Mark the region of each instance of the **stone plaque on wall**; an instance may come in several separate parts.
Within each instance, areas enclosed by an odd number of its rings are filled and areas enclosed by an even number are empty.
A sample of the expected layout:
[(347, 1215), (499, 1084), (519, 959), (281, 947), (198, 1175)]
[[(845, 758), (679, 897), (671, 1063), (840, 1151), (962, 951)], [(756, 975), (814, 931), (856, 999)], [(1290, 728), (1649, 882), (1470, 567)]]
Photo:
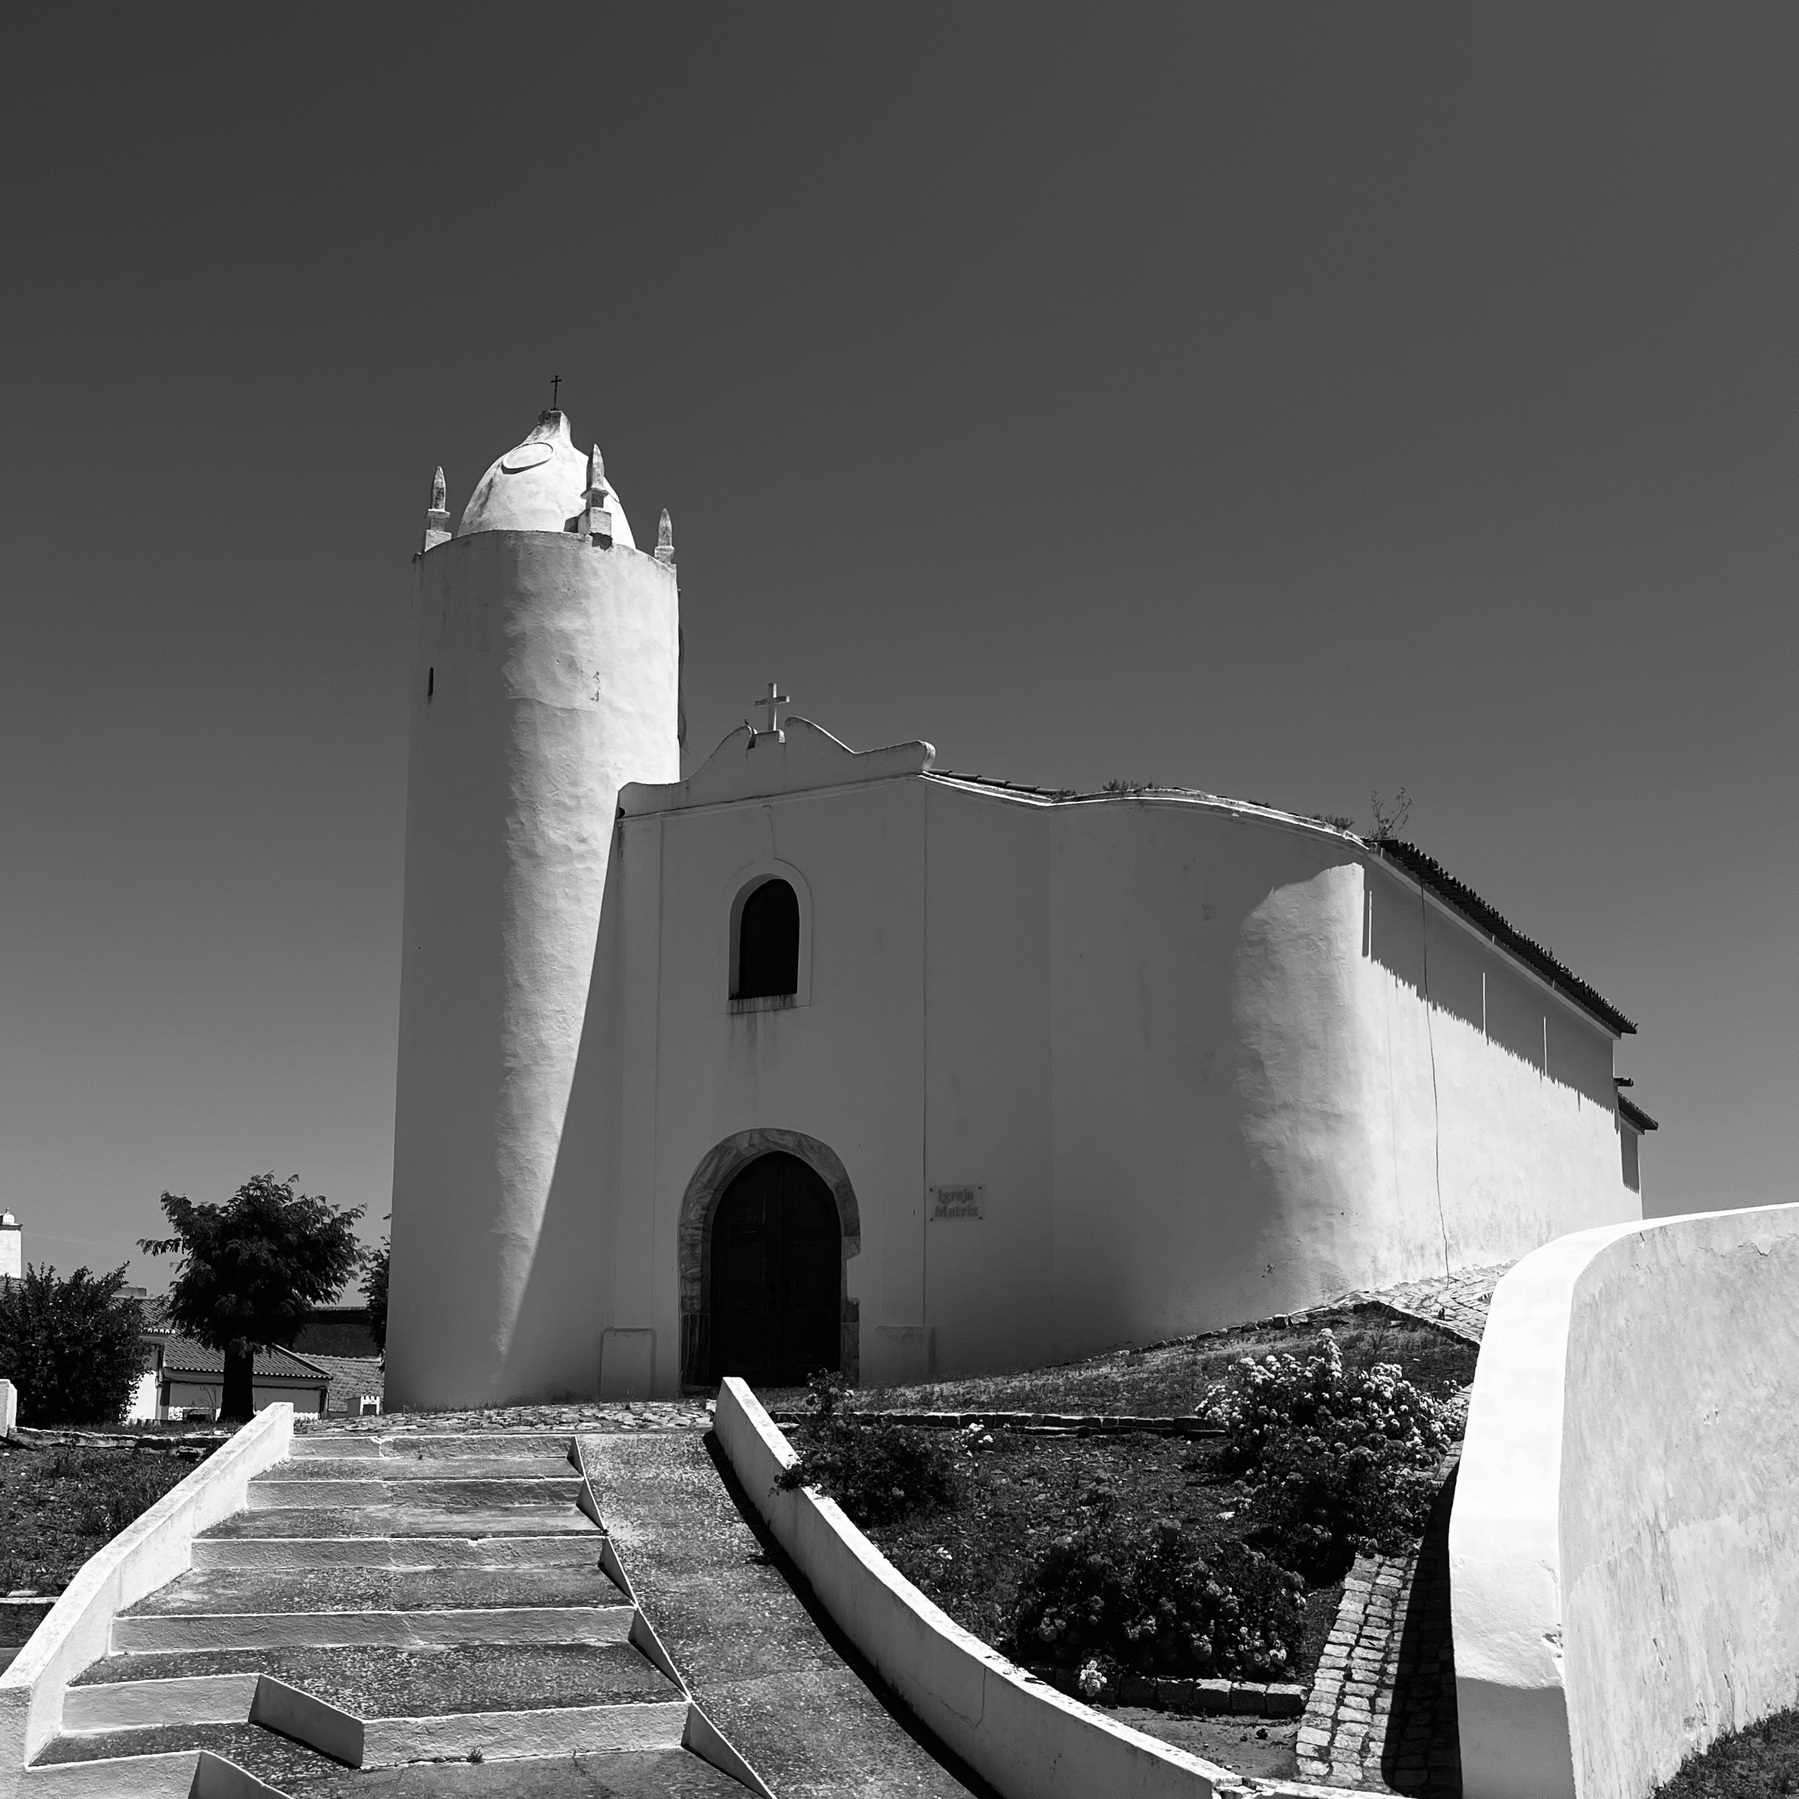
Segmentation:
[(982, 1218), (984, 1210), (984, 1187), (980, 1185), (942, 1185), (929, 1188), (931, 1202), (930, 1221)]

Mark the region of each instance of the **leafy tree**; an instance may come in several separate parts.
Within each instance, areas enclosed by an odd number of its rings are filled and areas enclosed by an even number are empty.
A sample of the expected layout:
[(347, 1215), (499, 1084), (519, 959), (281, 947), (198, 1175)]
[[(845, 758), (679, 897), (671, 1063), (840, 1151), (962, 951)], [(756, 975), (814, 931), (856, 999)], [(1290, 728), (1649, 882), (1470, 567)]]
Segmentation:
[(380, 1249), (372, 1254), (360, 1289), (367, 1300), (370, 1329), (378, 1349), (384, 1352), (387, 1325), (388, 1291), (391, 1256), (391, 1244), (385, 1240)]
[(28, 1267), (22, 1279), (0, 1282), (0, 1368), (19, 1390), (21, 1420), (34, 1425), (63, 1424), (88, 1425), (115, 1423), (122, 1417), (144, 1364), (144, 1310), (138, 1298), (123, 1294), (126, 1267), (95, 1277), (85, 1266), (63, 1281), (51, 1266)]
[(248, 1180), (224, 1205), (201, 1203), (165, 1192), (159, 1202), (176, 1235), (164, 1240), (142, 1240), (139, 1247), (154, 1256), (179, 1252), (184, 1259), (168, 1294), (167, 1309), (173, 1324), (224, 1356), (222, 1417), (246, 1420), (253, 1412), (253, 1356), (258, 1350), (291, 1345), (312, 1307), (333, 1297), (367, 1257), (354, 1232), (363, 1208), (339, 1209), (322, 1197), (299, 1194), (297, 1175), (278, 1183), (271, 1172)]

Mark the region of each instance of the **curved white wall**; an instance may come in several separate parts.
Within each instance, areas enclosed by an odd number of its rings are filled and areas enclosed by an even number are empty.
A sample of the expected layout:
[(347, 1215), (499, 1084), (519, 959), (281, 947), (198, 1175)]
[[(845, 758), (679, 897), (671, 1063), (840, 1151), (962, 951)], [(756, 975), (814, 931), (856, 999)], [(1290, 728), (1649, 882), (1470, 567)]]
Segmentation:
[(1668, 1778), (1687, 1754), (1799, 1698), (1799, 1204), (1660, 1220), (1572, 1234), (1526, 1257), (1497, 1287), (1477, 1373), (1450, 1528), (1453, 1615), (1464, 1790), (1469, 1799), (1635, 1799)]
[(423, 556), (412, 690), (388, 1361), (389, 1406), (472, 1404), (592, 1386), (598, 1369), (569, 1366), (586, 1335), (562, 1329), (561, 1348), (517, 1327), (539, 1261), (546, 1203), (557, 1171), (589, 996), (619, 788), (627, 782), (677, 779), (678, 629), (674, 571), (627, 547), (601, 548), (570, 532), (486, 531), (438, 545)]

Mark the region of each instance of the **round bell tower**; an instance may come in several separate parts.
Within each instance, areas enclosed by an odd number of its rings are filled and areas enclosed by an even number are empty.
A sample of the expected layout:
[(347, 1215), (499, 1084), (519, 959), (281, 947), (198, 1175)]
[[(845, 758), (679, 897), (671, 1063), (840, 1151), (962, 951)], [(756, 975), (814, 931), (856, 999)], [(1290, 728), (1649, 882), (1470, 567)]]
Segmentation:
[(416, 631), (411, 690), (387, 1382), (390, 1407), (470, 1406), (530, 1397), (537, 1376), (514, 1356), (520, 1314), (533, 1279), (583, 1034), (620, 787), (679, 779), (679, 619), (672, 546), (641, 553), (596, 449), (578, 450), (563, 412), (552, 410), (482, 477), (453, 533), (440, 470), (417, 563)]

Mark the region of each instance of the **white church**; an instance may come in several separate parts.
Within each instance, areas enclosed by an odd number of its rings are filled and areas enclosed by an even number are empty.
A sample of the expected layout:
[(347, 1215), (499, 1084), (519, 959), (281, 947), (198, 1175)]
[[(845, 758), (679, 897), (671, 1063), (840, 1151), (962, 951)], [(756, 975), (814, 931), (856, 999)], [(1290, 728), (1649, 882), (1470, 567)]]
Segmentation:
[(666, 513), (655, 550), (642, 551), (600, 460), (554, 410), (483, 476), (453, 529), (440, 473), (416, 567), (387, 1388), (389, 1408), (674, 1395), (731, 1374), (786, 1385), (823, 1366), (873, 1386), (1049, 1363), (1304, 1307), (1340, 1291), (1509, 1260), (1559, 1234), (1641, 1216), (1638, 1148), (1652, 1121), (1619, 1092), (1612, 1057), (1629, 1019), (1419, 851), (1269, 808), (1181, 790), (1054, 793), (939, 770), (922, 740), (858, 753), (771, 699), (683, 780), (678, 583)]

